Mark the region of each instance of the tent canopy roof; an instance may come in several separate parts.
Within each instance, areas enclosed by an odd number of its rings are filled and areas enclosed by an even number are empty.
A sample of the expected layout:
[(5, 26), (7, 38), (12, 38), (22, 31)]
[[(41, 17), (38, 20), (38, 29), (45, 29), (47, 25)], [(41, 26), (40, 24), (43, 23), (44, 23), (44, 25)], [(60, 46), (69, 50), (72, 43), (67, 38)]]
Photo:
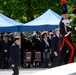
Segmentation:
[(59, 23), (61, 18), (62, 17), (50, 9), (49, 8), (46, 12), (39, 17), (35, 19), (34, 20), (29, 22), (23, 25), (30, 26), (34, 26), (37, 25), (35, 26), (40, 25), (47, 25), (45, 24), (50, 25), (59, 25)]
[(0, 32), (11, 32), (18, 31), (18, 26), (22, 24), (24, 24), (19, 22), (18, 22), (10, 18), (9, 18), (6, 16), (0, 13)]
[(27, 23), (23, 24), (23, 28), (22, 26), (21, 31), (34, 31), (37, 30), (35, 31), (42, 30), (53, 30), (53, 29), (58, 27), (59, 25), (59, 21), (60, 23), (61, 16), (56, 13), (50, 9), (49, 8), (46, 12), (37, 18)]

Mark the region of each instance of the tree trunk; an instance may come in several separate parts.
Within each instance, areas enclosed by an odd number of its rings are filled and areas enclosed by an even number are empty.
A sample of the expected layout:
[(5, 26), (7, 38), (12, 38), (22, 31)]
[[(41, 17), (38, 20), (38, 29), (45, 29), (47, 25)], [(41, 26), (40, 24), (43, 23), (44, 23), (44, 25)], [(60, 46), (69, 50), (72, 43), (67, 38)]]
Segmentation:
[(27, 22), (33, 20), (35, 18), (33, 16), (31, 4), (31, 0), (27, 0), (26, 3), (27, 1), (27, 10), (26, 10)]

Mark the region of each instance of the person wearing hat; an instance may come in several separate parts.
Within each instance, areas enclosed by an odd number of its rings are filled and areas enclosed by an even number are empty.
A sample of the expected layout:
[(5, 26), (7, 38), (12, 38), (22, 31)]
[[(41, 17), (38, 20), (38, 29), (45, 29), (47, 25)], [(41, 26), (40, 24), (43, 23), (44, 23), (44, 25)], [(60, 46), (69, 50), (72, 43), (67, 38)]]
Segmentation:
[(24, 51), (28, 50), (27, 49), (27, 39), (26, 41), (25, 37), (23, 33), (20, 34), (21, 38), (21, 67), (25, 67), (23, 66), (24, 62), (23, 64), (24, 55)]
[(49, 57), (50, 53), (49, 50), (50, 52), (50, 47), (48, 38), (46, 37), (48, 37), (46, 31), (45, 31), (41, 33), (42, 37), (41, 46), (43, 54), (43, 66), (44, 68), (48, 68), (49, 66), (48, 67), (49, 61)]
[[(71, 27), (70, 22), (68, 19), (68, 11), (66, 9), (62, 11), (62, 18), (60, 22), (60, 33), (63, 38), (60, 50), (61, 50), (61, 51), (63, 55), (63, 50), (65, 53), (68, 49), (70, 52), (70, 54), (68, 59), (68, 63), (70, 63), (74, 61), (74, 57), (75, 49), (73, 43), (72, 45), (71, 36), (71, 32), (72, 32), (76, 31), (76, 27), (74, 28)], [(66, 48), (66, 49), (65, 50), (65, 48)]]
[(60, 44), (59, 39), (60, 41), (60, 32), (58, 27), (57, 29), (53, 30), (54, 36), (53, 34), (52, 41), (52, 53), (51, 53), (53, 57), (53, 61), (51, 67), (52, 69), (52, 67), (56, 67), (57, 66), (59, 61), (58, 61), (60, 49), (59, 48)]
[(12, 44), (10, 52), (10, 60), (12, 69), (14, 73), (11, 75), (19, 75), (19, 71), (20, 61), (20, 47), (19, 46), (21, 42), (20, 37), (21, 36), (16, 35), (15, 38), (15, 42)]

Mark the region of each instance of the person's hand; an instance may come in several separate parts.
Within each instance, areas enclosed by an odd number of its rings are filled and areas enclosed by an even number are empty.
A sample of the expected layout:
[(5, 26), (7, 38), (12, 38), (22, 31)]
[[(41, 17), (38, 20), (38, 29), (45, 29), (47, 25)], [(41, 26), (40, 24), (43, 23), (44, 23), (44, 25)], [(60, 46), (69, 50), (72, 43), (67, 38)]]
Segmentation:
[(36, 51), (35, 49), (34, 51)]
[(66, 53), (69, 53), (69, 50), (67, 50)]
[(28, 51), (28, 49), (25, 50)]
[(53, 55), (58, 56), (58, 53), (56, 52), (53, 53), (55, 54)]
[(45, 53), (46, 52), (49, 50), (45, 49)]
[(14, 67), (16, 65), (13, 64), (10, 66)]
[(7, 53), (7, 50), (4, 50), (5, 53)]

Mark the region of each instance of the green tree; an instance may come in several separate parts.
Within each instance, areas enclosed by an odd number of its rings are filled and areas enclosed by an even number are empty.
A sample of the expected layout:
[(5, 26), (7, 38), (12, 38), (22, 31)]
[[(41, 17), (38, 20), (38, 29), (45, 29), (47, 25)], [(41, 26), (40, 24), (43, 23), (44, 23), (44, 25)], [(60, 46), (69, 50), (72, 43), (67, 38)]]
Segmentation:
[[(60, 14), (63, 9), (62, 5), (61, 4), (61, 0), (0, 0), (0, 12), (9, 17), (13, 19), (17, 20), (21, 22), (25, 22), (23, 23), (30, 21), (44, 13), (46, 10), (51, 9), (57, 13)], [(67, 0), (69, 14), (71, 15), (72, 11), (76, 8), (76, 0)], [(73, 22), (72, 26), (74, 27), (76, 24), (76, 15), (72, 15), (74, 16), (70, 16), (68, 17), (72, 18)], [(75, 40), (76, 34), (74, 33), (73, 32), (74, 38), (73, 39), (74, 45), (76, 42), (76, 38)]]
[(47, 0), (49, 1), (45, 0), (0, 0), (0, 12), (11, 18), (16, 19), (22, 22), (27, 22), (31, 20), (32, 20), (40, 15), (50, 8), (58, 13), (60, 13), (61, 8), (60, 5), (60, 0)]

